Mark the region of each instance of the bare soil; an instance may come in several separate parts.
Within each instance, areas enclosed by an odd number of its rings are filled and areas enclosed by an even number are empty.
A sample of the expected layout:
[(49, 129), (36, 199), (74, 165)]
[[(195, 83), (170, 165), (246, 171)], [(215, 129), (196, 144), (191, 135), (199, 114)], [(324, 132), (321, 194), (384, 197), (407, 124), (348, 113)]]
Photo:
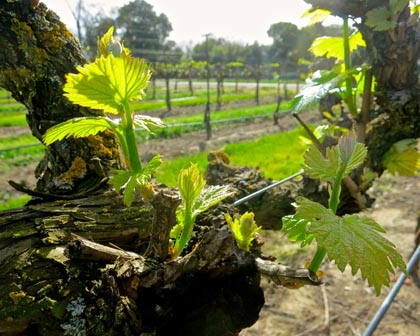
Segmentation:
[[(277, 336), (290, 335), (362, 335), (367, 326), (389, 292), (390, 288), (384, 288), (378, 298), (361, 278), (359, 273), (353, 276), (348, 268), (343, 275), (331, 262), (324, 262), (322, 269), (324, 273), (323, 280), (324, 285), (320, 287), (306, 287), (295, 290), (278, 287), (263, 279), (262, 285), (265, 293), (266, 302), (260, 314), (260, 318), (254, 326), (241, 332), (240, 336), (263, 335)], [(366, 215), (371, 216), (387, 230), (386, 237), (393, 242), (407, 262), (414, 247), (414, 233), (420, 210), (420, 176), (413, 178), (403, 178), (385, 174), (374, 183), (370, 194), (377, 198), (373, 207), (365, 211)], [(378, 327), (374, 335), (420, 335), (420, 290), (411, 280), (407, 280)], [(278, 259), (287, 264), (302, 267), (314, 253), (313, 248), (303, 253), (299, 246), (291, 245), (280, 232), (265, 232), (266, 246), (264, 251), (268, 253), (272, 252)], [(399, 270), (391, 284), (392, 287), (400, 274)]]
[[(359, 274), (353, 276), (348, 269), (342, 274), (332, 263), (326, 262), (322, 266), (324, 286), (318, 287), (306, 287), (296, 290), (292, 290), (276, 286), (263, 279), (262, 284), (265, 294), (266, 302), (260, 314), (260, 318), (255, 325), (241, 332), (240, 336), (325, 335), (361, 335), (390, 290), (385, 287), (380, 296), (376, 297), (374, 291), (362, 281)], [(420, 176), (416, 178), (402, 178), (384, 174), (381, 178), (377, 179), (371, 190), (371, 195), (377, 199), (373, 207), (365, 211), (367, 215), (371, 216), (386, 229), (388, 239), (394, 242), (407, 262), (414, 247), (414, 234), (417, 218), (420, 213)], [(273, 125), (273, 120), (259, 120), (214, 129), (212, 140), (206, 141), (206, 135), (204, 131), (193, 133), (174, 139), (155, 140), (139, 145), (140, 152), (152, 155), (159, 152), (166, 159), (176, 156), (188, 154), (205, 150), (220, 149), (227, 143), (255, 139), (261, 136), (286, 130), (296, 126), (296, 121), (288, 114), (281, 119), (279, 126)], [(408, 279), (379, 326), (375, 335), (420, 335), (420, 290)], [(289, 243), (282, 233), (270, 231), (263, 234), (266, 243), (262, 251), (277, 257), (281, 263), (302, 267), (311, 257), (314, 251), (311, 247), (304, 251)], [(12, 179), (18, 182), (24, 181), (29, 185), (33, 185), (35, 181), (33, 174), (35, 163), (25, 167), (0, 173), (0, 190), (7, 190), (13, 194), (6, 181)], [(318, 114), (313, 112), (302, 116), (305, 121), (312, 122), (318, 119)], [(397, 280), (399, 272), (393, 279)]]

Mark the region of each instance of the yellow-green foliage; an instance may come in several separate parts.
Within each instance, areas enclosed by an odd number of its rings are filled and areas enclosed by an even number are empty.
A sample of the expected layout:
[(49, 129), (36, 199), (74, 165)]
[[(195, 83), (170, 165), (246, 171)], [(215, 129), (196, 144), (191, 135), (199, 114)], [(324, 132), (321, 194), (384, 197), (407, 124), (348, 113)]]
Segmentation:
[(233, 219), (227, 212), (225, 215), (225, 219), (233, 233), (238, 245), (238, 247), (246, 251), (250, 251), (251, 244), (254, 239), (254, 235), (257, 233), (260, 228), (257, 225), (254, 219), (254, 213), (250, 212), (245, 212), (239, 219), (237, 218)]

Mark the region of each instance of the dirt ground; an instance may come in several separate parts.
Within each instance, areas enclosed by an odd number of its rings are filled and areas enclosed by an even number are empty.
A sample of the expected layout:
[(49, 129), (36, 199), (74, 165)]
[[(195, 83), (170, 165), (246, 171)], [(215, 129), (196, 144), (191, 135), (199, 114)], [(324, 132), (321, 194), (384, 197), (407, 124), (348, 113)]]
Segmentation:
[[(260, 318), (255, 325), (241, 332), (240, 336), (262, 335), (266, 336), (301, 335), (361, 335), (389, 292), (390, 288), (384, 288), (379, 298), (361, 279), (359, 274), (352, 276), (348, 268), (343, 275), (332, 263), (324, 262), (322, 269), (325, 273), (323, 277), (324, 286), (318, 287), (306, 287), (296, 290), (277, 287), (264, 280), (262, 284), (265, 294), (266, 302), (260, 314)], [(396, 244), (398, 250), (407, 262), (414, 247), (414, 232), (416, 225), (416, 219), (420, 212), (420, 175), (416, 178), (402, 178), (385, 174), (372, 186), (371, 195), (377, 198), (374, 207), (364, 212), (373, 218), (387, 230), (386, 237)], [(390, 335), (420, 335), (420, 291), (409, 279), (404, 285), (374, 334), (383, 336)], [(297, 251), (299, 247), (289, 243), (281, 233), (268, 231), (265, 235), (267, 247), (263, 250), (276, 256), (283, 263), (301, 267), (313, 254), (314, 250)], [(397, 276), (393, 278), (392, 287), (399, 274), (399, 270)]]
[[(376, 297), (374, 291), (362, 282), (359, 274), (352, 276), (348, 269), (343, 275), (332, 263), (325, 262), (322, 268), (324, 272), (323, 281), (324, 285), (320, 287), (307, 287), (295, 290), (277, 287), (263, 278), (262, 283), (265, 294), (266, 302), (260, 314), (260, 318), (255, 325), (241, 332), (240, 336), (325, 335), (361, 335), (390, 290), (385, 287), (380, 296)], [(416, 219), (420, 212), (420, 176), (416, 178), (401, 178), (385, 174), (377, 180), (369, 193), (377, 199), (373, 207), (365, 211), (385, 228), (387, 238), (394, 242), (407, 262), (414, 246), (414, 234)], [(213, 140), (206, 141), (204, 132), (193, 133), (180, 138), (147, 142), (139, 146), (140, 153), (153, 155), (158, 152), (166, 159), (171, 157), (205, 150), (220, 149), (227, 143), (255, 139), (263, 135), (282, 131), (297, 125), (296, 121), (289, 115), (281, 119), (279, 126), (275, 126), (271, 120), (263, 120), (214, 129)], [(420, 335), (420, 291), (412, 282), (407, 280), (374, 335)], [(300, 250), (299, 246), (288, 243), (283, 234), (278, 232), (266, 232), (262, 234), (266, 242), (263, 251), (276, 257), (284, 264), (302, 267), (311, 257), (314, 249)], [(34, 164), (17, 171), (1, 172), (0, 185), (1, 190), (10, 189), (6, 183), (9, 178), (18, 182), (25, 181), (30, 185), (34, 183), (33, 172)], [(316, 114), (303, 115), (304, 120), (310, 122), (317, 118)], [(399, 271), (393, 280), (398, 279)]]
[[(359, 274), (352, 276), (348, 269), (343, 275), (333, 263), (325, 262), (322, 268), (325, 274), (323, 278), (324, 285), (320, 287), (307, 287), (295, 290), (278, 287), (263, 279), (262, 284), (265, 294), (266, 302), (260, 314), (260, 318), (255, 325), (241, 332), (241, 336), (258, 335), (263, 336), (334, 335), (361, 335), (389, 292), (390, 288), (384, 288), (379, 298), (361, 279)], [(370, 194), (377, 199), (373, 207), (365, 211), (367, 215), (371, 216), (387, 230), (386, 237), (396, 244), (398, 250), (407, 262), (414, 247), (414, 234), (417, 218), (420, 213), (420, 176), (416, 178), (403, 178), (385, 174), (372, 186)], [(236, 127), (221, 128), (214, 131), (213, 140), (205, 141), (205, 132), (198, 132), (176, 140), (161, 140), (140, 145), (140, 151), (152, 155), (159, 152), (166, 158), (205, 150), (222, 149), (224, 144), (258, 138), (263, 135), (286, 130), (296, 126), (296, 121), (289, 115), (280, 120), (280, 126), (275, 126), (271, 120), (263, 120), (246, 124), (241, 124)], [(408, 279), (377, 329), (374, 335), (420, 335), (420, 290)], [(291, 245), (281, 232), (265, 232), (263, 235), (266, 241), (263, 251), (276, 257), (285, 264), (301, 267), (313, 256), (314, 249), (300, 250), (298, 245)], [(308, 113), (301, 117), (307, 122), (314, 122), (318, 117), (316, 113)], [(397, 275), (392, 277), (394, 285), (400, 273), (398, 269)]]

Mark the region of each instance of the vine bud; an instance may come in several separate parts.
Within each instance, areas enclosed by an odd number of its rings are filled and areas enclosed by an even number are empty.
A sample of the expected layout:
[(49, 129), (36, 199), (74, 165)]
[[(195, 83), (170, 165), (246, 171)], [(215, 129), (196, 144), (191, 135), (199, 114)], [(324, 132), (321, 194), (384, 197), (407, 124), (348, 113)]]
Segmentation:
[(120, 56), (123, 50), (123, 48), (121, 44), (118, 40), (117, 38), (113, 37), (112, 36), (107, 46), (107, 52), (108, 54), (112, 54), (113, 56), (118, 57)]

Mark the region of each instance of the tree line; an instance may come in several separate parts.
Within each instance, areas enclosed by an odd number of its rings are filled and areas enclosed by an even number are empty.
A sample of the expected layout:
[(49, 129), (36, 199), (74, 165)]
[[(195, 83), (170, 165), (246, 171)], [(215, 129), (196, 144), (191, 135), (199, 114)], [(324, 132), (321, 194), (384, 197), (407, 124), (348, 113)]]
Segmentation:
[[(272, 40), (272, 44), (264, 45), (257, 42), (246, 44), (232, 41), (209, 34), (199, 43), (182, 47), (168, 38), (173, 29), (169, 18), (163, 13), (157, 14), (152, 5), (143, 0), (134, 0), (109, 14), (94, 8), (88, 8), (86, 0), (80, 0), (73, 14), (77, 23), (77, 36), (87, 52), (88, 58), (93, 59), (96, 55), (97, 38), (105, 33), (111, 25), (116, 27), (116, 34), (131, 51), (134, 56), (144, 58), (150, 64), (159, 65), (166, 64), (183, 68), (180, 74), (188, 73), (193, 67), (198, 66), (194, 71), (195, 75), (200, 75), (199, 67), (206, 63), (213, 65), (210, 70), (212, 77), (217, 77), (217, 69), (228, 67), (231, 71), (224, 71), (225, 75), (236, 77), (249, 78), (251, 73), (255, 72), (255, 68), (259, 68), (258, 72), (266, 78), (273, 78), (273, 73), (279, 73), (280, 68), (283, 75), (287, 73), (297, 75), (302, 67), (300, 60), (312, 60), (312, 56), (308, 51), (312, 41), (317, 37), (325, 35), (334, 36), (341, 35), (341, 26), (324, 26), (320, 24), (299, 28), (293, 23), (283, 22), (274, 23), (267, 27), (267, 34)], [(265, 71), (270, 67), (278, 68), (274, 71)], [(169, 70), (167, 65), (162, 71)]]

